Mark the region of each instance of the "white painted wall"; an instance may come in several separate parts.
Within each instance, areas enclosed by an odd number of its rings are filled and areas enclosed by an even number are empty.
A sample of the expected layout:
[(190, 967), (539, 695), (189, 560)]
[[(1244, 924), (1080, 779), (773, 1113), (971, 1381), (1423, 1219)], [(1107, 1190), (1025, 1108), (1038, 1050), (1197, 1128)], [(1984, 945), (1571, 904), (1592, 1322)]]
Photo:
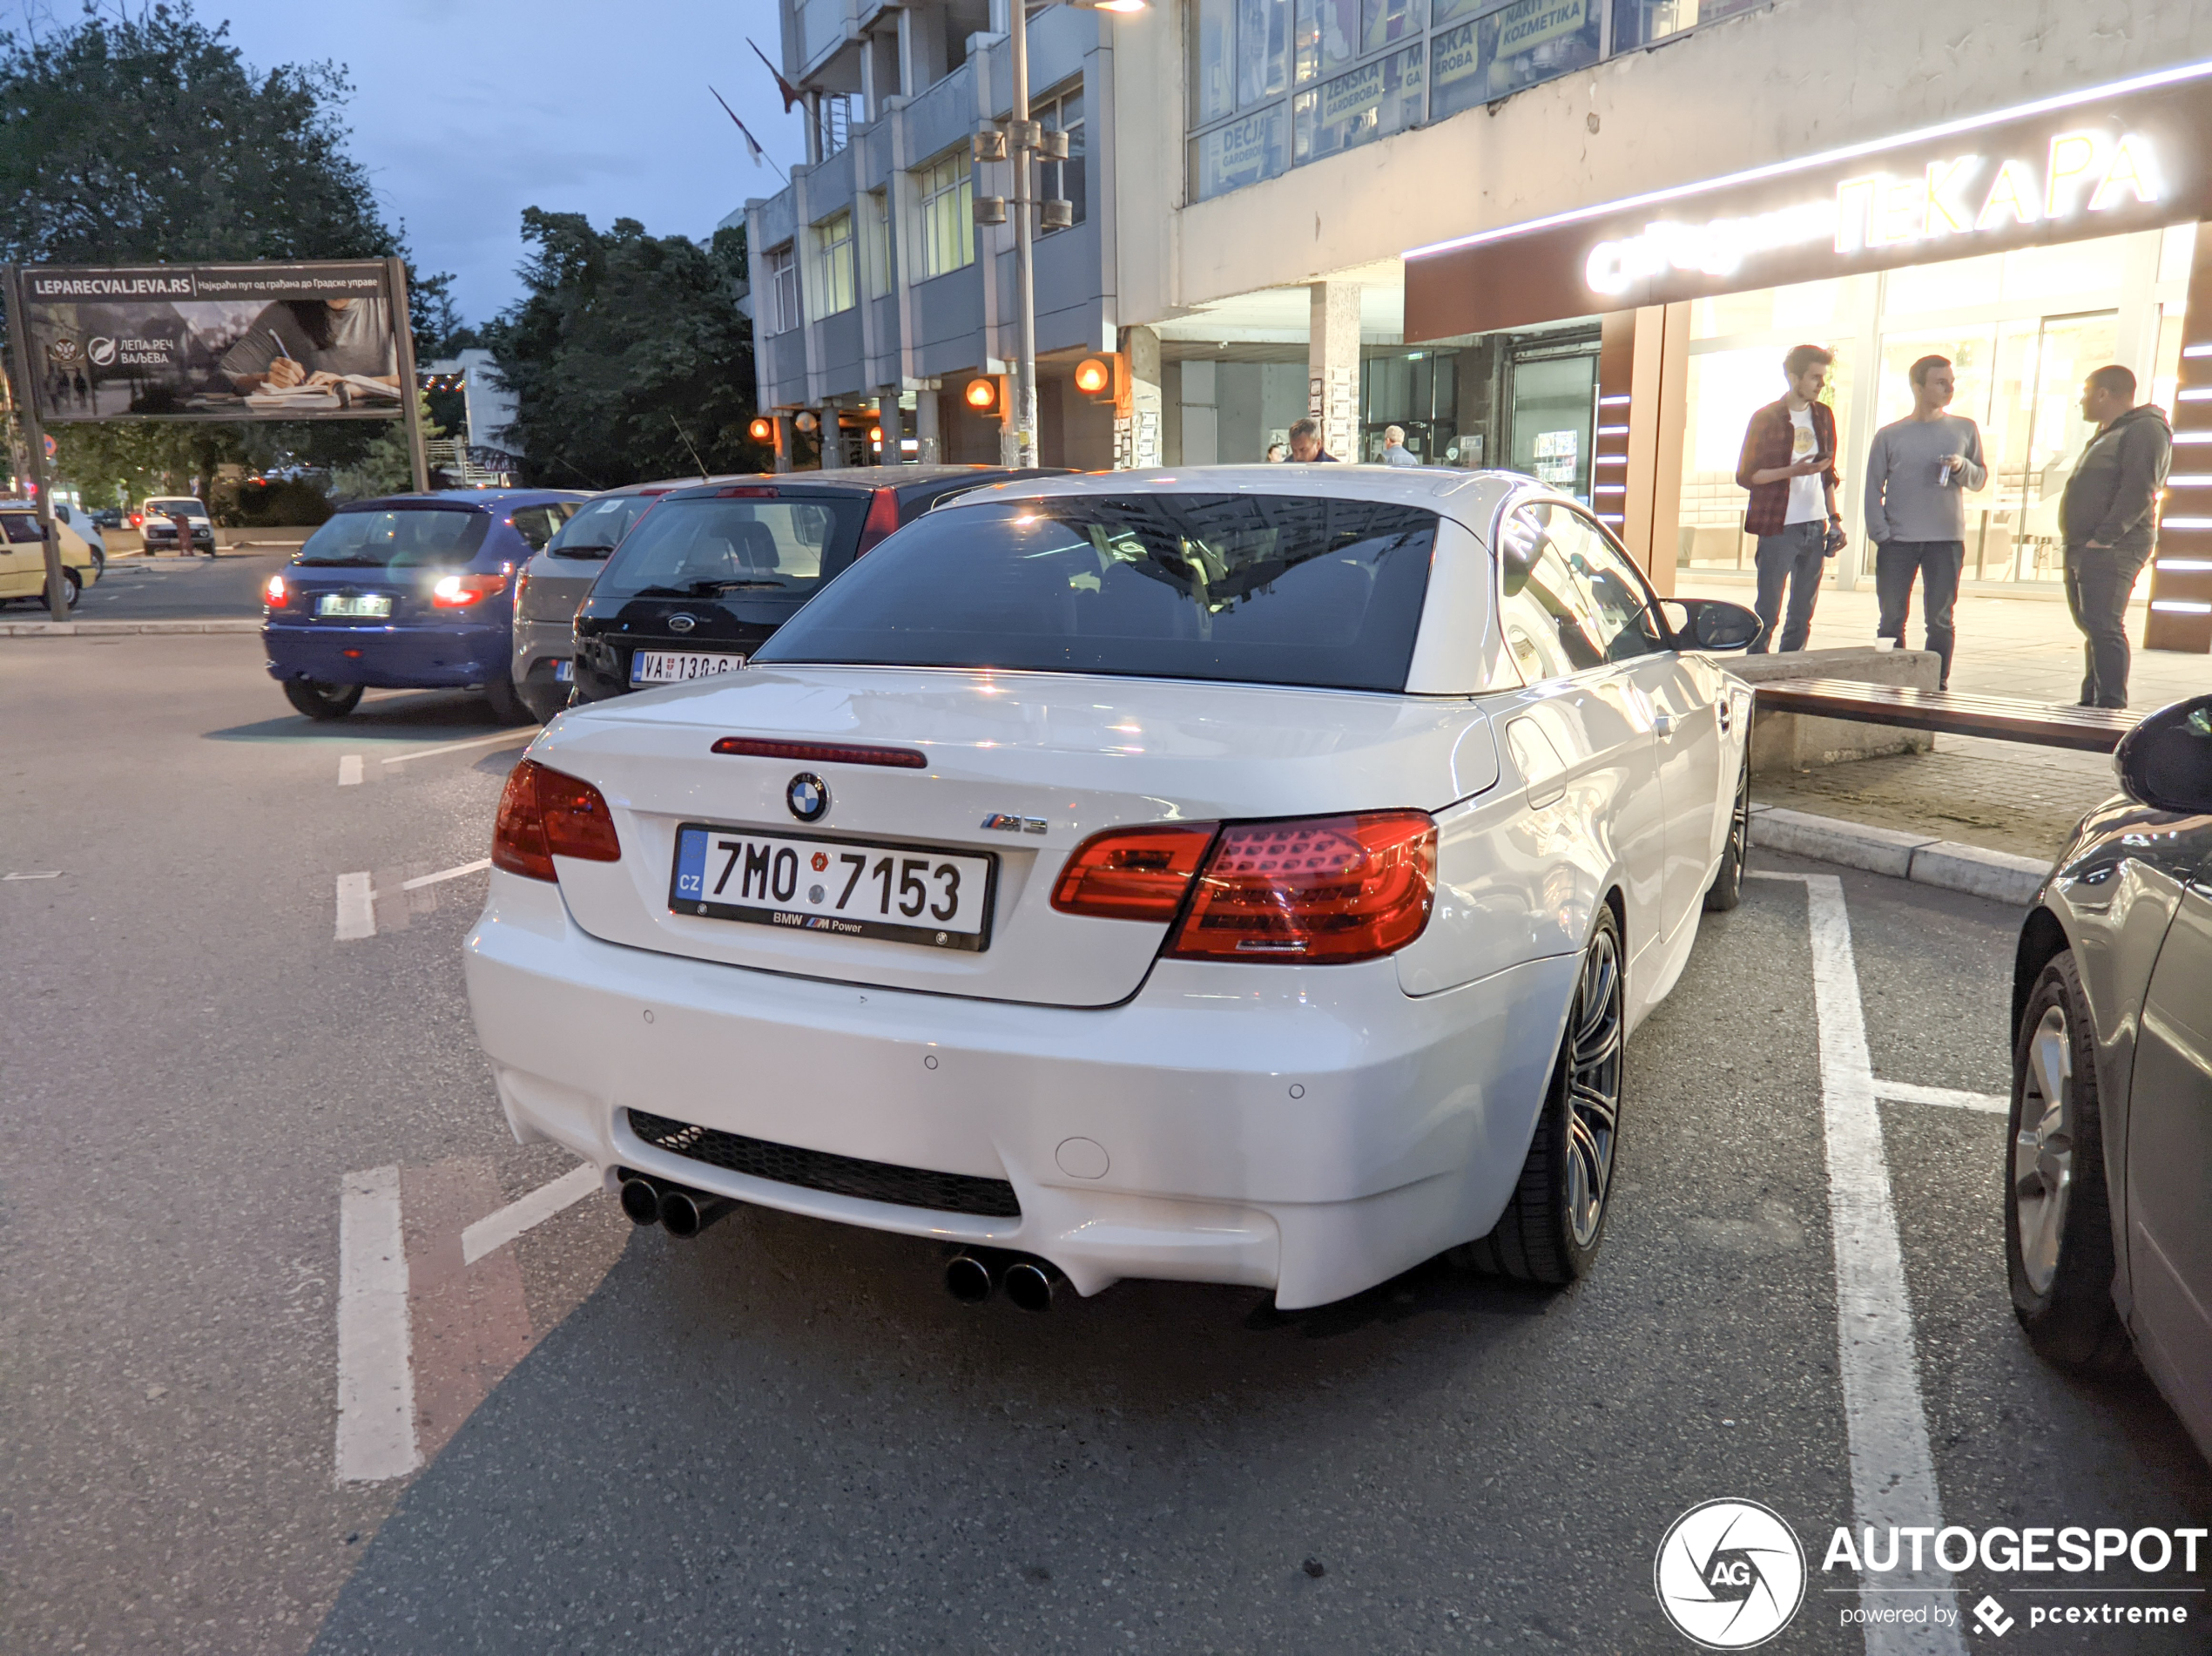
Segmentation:
[(1190, 306), (1340, 272), (1455, 235), (1885, 135), (2212, 56), (2212, 0), (1788, 0), (1515, 95), (1491, 110), (1478, 108), (1204, 203), (1184, 207), (1183, 8), (1173, 0), (1115, 20), (1120, 322), (1167, 321)]

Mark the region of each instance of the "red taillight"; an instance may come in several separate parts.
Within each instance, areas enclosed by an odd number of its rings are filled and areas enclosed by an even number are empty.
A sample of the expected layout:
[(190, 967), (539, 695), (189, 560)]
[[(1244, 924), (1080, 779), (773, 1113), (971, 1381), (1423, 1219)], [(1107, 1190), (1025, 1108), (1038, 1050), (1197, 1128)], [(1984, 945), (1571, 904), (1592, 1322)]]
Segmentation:
[(129, 523), (133, 529), (142, 528), (145, 520), (143, 512), (132, 512), (129, 517)]
[(264, 596), (266, 605), (273, 609), (281, 609), (288, 606), (292, 594), (281, 573), (271, 575), (265, 586)]
[(524, 759), (509, 775), (501, 800), (495, 830), (492, 860), (496, 868), (546, 882), (556, 879), (555, 855), (603, 862), (620, 861), (620, 846), (609, 808), (597, 788), (586, 782)]
[(441, 578), (433, 585), (431, 596), (434, 606), (441, 608), (462, 608), (475, 605), (486, 597), (505, 591), (508, 578), (504, 573), (448, 575)]
[(896, 490), (887, 487), (873, 490), (854, 556), (863, 555), (900, 527)]
[(1216, 823), (1162, 824), (1148, 828), (1110, 830), (1093, 836), (1078, 847), (1063, 869), (1054, 892), (1052, 905), (1061, 912), (1099, 917), (1168, 923), (1175, 917), (1214, 837)]
[(1385, 956), (1413, 941), (1426, 927), (1435, 887), (1438, 835), (1434, 822), (1422, 811), (1390, 812), (1236, 825), (1224, 828), (1197, 882), (1191, 903), (1167, 952), (1177, 957), (1347, 962)]

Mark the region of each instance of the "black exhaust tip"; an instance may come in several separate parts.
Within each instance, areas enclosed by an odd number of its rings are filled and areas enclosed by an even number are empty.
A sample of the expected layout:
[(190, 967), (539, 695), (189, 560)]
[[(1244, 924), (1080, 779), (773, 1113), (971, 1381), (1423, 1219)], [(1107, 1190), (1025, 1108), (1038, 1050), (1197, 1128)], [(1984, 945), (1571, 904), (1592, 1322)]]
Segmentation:
[(636, 1226), (644, 1227), (658, 1224), (661, 1219), (660, 1195), (652, 1184), (645, 1179), (632, 1176), (623, 1179), (619, 1188), (619, 1200), (624, 1211)]
[(1053, 1276), (1047, 1267), (1032, 1261), (1022, 1261), (1008, 1267), (1003, 1275), (1003, 1285), (1008, 1299), (1019, 1308), (1031, 1313), (1042, 1313), (1049, 1309), (1053, 1301), (1055, 1288)]
[(947, 1289), (957, 1300), (967, 1304), (980, 1304), (988, 1300), (995, 1287), (992, 1271), (984, 1261), (972, 1255), (962, 1254), (952, 1259), (946, 1267), (945, 1280)]
[(661, 1193), (658, 1199), (658, 1215), (661, 1224), (671, 1234), (680, 1239), (691, 1239), (737, 1207), (735, 1200), (673, 1186)]

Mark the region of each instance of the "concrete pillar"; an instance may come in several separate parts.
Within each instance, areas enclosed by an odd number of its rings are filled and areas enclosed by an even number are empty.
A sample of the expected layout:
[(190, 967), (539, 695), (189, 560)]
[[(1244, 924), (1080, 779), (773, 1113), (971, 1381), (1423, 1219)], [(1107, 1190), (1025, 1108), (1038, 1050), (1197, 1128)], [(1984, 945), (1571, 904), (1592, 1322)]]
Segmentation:
[(881, 432), (881, 445), (879, 454), (879, 463), (888, 465), (903, 463), (902, 436), (902, 412), (896, 387), (884, 387), (880, 392), (878, 398), (878, 424)]
[(1182, 364), (1182, 396), (1183, 466), (1212, 465), (1218, 463), (1218, 419), (1216, 365), (1211, 362), (1185, 359)]
[(1139, 326), (1122, 329), (1121, 346), (1126, 364), (1126, 394), (1116, 409), (1114, 465), (1117, 469), (1158, 467), (1163, 463), (1162, 424), (1163, 407), (1160, 341), (1154, 329)]
[(926, 465), (939, 463), (942, 451), (940, 422), (940, 393), (926, 387), (916, 392), (914, 412), (918, 463)]
[(1341, 461), (1357, 461), (1359, 401), (1360, 387), (1359, 287), (1357, 283), (1331, 281), (1311, 283), (1308, 414), (1320, 424), (1324, 449)]

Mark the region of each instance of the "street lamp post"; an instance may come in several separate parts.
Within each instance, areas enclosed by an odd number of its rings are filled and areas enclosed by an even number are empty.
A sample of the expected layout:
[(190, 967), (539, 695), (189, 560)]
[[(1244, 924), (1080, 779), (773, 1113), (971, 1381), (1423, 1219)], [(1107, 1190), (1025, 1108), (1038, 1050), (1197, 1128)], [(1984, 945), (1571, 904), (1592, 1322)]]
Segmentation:
[[(1033, 242), (1036, 198), (1029, 179), (1033, 159), (1044, 148), (1044, 137), (1030, 113), (1027, 31), (1028, 0), (1010, 0), (1009, 20), (1012, 101), (1006, 137), (1007, 156), (1014, 169), (1011, 206), (1014, 222), (1018, 345), (1013, 414), (1016, 464), (1025, 468), (1036, 465), (1037, 395)], [(1078, 8), (1125, 13), (1143, 10), (1150, 0), (1066, 0)]]

